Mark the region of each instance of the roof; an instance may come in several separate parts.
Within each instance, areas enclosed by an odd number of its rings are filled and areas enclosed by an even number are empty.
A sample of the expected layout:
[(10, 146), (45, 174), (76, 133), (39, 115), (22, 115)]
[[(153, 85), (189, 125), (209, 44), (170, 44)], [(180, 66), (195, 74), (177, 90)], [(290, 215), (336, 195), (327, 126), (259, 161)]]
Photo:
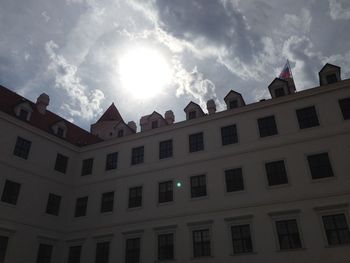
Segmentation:
[[(63, 121), (67, 127), (66, 138), (57, 137), (72, 144), (78, 146), (84, 146), (100, 142), (103, 140), (98, 137), (81, 128), (61, 117), (55, 114), (48, 110), (47, 109), (44, 115), (39, 112), (36, 107), (36, 104), (29, 100), (6, 88), (0, 85), (0, 111), (4, 112), (14, 117), (19, 120), (27, 123), (30, 125), (35, 127), (48, 133), (53, 134), (52, 126), (57, 123)], [(29, 122), (18, 119), (14, 111), (14, 107), (24, 102), (29, 103), (33, 110)]]
[(326, 63), (319, 72), (319, 74), (325, 69), (328, 67), (338, 68), (336, 69), (340, 70), (341, 68), (339, 66), (328, 63)]
[(200, 106), (200, 105), (192, 101), (190, 101), (190, 102), (184, 109), (185, 113), (187, 109), (187, 108), (191, 106), (192, 105), (198, 108), (199, 110), (200, 108), (200, 110), (204, 115), (204, 112)]
[(224, 102), (228, 96), (232, 93), (236, 94), (237, 95), (242, 97), (242, 94), (233, 90), (230, 90), (226, 96), (224, 98)]
[(287, 80), (276, 77), (269, 85), (268, 88), (269, 88), (276, 82), (282, 82), (288, 85), (288, 81)]
[(119, 112), (115, 106), (113, 102), (110, 106), (104, 113), (97, 122), (108, 121), (118, 121), (123, 120)]

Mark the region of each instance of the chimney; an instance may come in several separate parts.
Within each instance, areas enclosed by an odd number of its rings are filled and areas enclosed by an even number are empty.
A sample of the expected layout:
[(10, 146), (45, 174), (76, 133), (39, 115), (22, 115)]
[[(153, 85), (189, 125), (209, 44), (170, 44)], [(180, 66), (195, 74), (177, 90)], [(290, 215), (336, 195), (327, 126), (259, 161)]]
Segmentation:
[(137, 127), (135, 122), (133, 121), (129, 121), (127, 125), (136, 133)]
[(37, 100), (36, 105), (37, 109), (39, 112), (40, 113), (44, 115), (46, 113), (46, 109), (49, 104), (50, 100), (49, 96), (47, 94), (43, 93), (37, 98)]
[(166, 110), (164, 117), (168, 125), (169, 124), (173, 124), (175, 120), (175, 117), (173, 111), (169, 110), (167, 112)]
[(207, 101), (207, 108), (208, 112), (210, 115), (215, 113), (216, 111), (216, 105), (214, 100), (212, 99), (211, 99)]

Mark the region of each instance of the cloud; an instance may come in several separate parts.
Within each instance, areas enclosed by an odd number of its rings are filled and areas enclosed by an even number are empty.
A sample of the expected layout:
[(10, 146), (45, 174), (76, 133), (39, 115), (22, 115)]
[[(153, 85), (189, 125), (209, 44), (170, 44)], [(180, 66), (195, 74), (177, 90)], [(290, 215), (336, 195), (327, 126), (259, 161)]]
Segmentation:
[(346, 19), (350, 19), (350, 2), (347, 0), (329, 0), (329, 3), (330, 15), (333, 20)]
[(90, 90), (85, 86), (77, 75), (77, 67), (68, 63), (66, 59), (61, 55), (57, 54), (56, 51), (59, 47), (55, 42), (51, 41), (46, 43), (46, 51), (51, 63), (48, 65), (48, 69), (55, 78), (55, 86), (66, 91), (69, 96), (70, 102), (63, 104), (62, 109), (68, 111), (71, 117), (77, 116), (89, 120), (102, 112), (101, 103), (105, 97), (103, 92), (98, 89), (94, 89)]
[(303, 8), (299, 14), (298, 15), (292, 14), (285, 14), (283, 18), (282, 23), (284, 33), (289, 34), (305, 34), (309, 32), (311, 24), (312, 18), (309, 10)]

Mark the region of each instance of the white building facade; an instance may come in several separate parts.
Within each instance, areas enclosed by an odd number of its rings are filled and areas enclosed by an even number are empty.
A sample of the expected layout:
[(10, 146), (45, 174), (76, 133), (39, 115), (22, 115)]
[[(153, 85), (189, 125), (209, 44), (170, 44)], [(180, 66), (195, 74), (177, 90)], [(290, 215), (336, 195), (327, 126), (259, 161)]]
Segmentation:
[(224, 98), (229, 109), (217, 113), (212, 101), (208, 103), (209, 115), (192, 102), (186, 108), (187, 121), (175, 123), (173, 113), (169, 111), (163, 116), (156, 112), (142, 118), (143, 132), (136, 132), (135, 123), (125, 123), (117, 111), (111, 106), (99, 123), (93, 125), (93, 133), (102, 138), (86, 132), (47, 110), (49, 98), (41, 95), (35, 104), (2, 87), (0, 113), (0, 262), (11, 263), (33, 262), (42, 263), (101, 263), (124, 262), (131, 263), (182, 262), (350, 262), (349, 202), (350, 196), (350, 80), (340, 80), (340, 68), (327, 64), (320, 72), (320, 86), (299, 92), (292, 91), (287, 81), (275, 79), (269, 87), (272, 99), (246, 105), (239, 93), (232, 91)]

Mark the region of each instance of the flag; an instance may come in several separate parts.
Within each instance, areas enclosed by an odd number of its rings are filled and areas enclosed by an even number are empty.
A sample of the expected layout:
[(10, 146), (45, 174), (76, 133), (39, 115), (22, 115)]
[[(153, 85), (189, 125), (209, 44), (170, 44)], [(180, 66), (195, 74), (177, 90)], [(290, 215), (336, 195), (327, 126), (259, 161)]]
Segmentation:
[(284, 67), (279, 76), (279, 78), (284, 79), (286, 79), (293, 78), (291, 70), (289, 63), (288, 59)]

